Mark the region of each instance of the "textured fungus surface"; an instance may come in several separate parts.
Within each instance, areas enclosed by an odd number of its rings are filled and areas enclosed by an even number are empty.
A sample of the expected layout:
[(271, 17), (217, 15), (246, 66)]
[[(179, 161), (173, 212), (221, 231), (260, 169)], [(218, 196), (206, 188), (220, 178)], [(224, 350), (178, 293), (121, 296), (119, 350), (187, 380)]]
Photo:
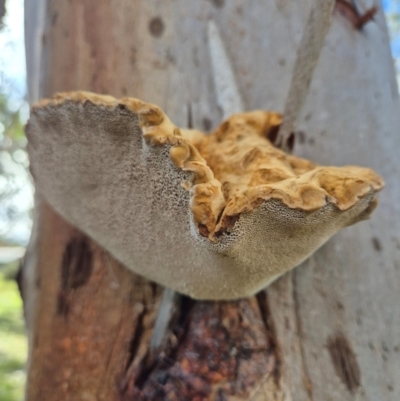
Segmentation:
[(277, 113), (258, 111), (233, 115), (211, 135), (196, 141), (196, 146), (212, 170), (216, 178), (221, 184), (226, 205), (216, 231), (224, 229), (224, 222), (230, 217), (250, 212), (265, 201), (277, 199), (290, 208), (308, 211), (314, 211), (322, 208), (329, 203), (334, 204), (339, 210), (346, 210), (355, 205), (358, 200), (372, 191), (377, 191), (382, 188), (383, 183), (379, 176), (369, 169), (349, 166), (340, 168), (332, 167), (320, 167), (307, 160), (290, 155), (273, 146), (268, 139), (270, 132), (276, 130), (281, 122), (281, 116)]
[(196, 298), (225, 299), (251, 295), (306, 258), (341, 228), (368, 217), (376, 205), (375, 193), (383, 187), (382, 179), (370, 169), (350, 166), (342, 167), (321, 167), (307, 160), (287, 154), (273, 146), (268, 139), (277, 134), (282, 118), (278, 113), (258, 111), (233, 115), (209, 136), (197, 131), (177, 128), (158, 107), (135, 99), (116, 99), (84, 92), (58, 94), (54, 99), (41, 101), (33, 107), (31, 119), (27, 127), (32, 172), (39, 189), (58, 212), (96, 240), (135, 272)]

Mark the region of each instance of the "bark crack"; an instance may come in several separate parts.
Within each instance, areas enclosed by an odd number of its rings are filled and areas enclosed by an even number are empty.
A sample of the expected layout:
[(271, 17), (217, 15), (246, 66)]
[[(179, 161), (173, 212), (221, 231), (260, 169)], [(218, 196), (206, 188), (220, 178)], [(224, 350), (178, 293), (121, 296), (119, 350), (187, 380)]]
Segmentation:
[(361, 383), (361, 378), (360, 369), (354, 352), (348, 340), (343, 333), (338, 333), (335, 335), (328, 339), (328, 345), (327, 345), (335, 371), (350, 392), (354, 393)]
[(121, 330), (123, 326), (123, 319), (124, 313), (121, 313), (118, 325), (118, 329), (113, 341), (105, 366), (104, 372), (100, 381), (98, 382), (100, 383), (99, 388), (96, 395), (97, 399), (101, 399), (101, 394), (104, 394), (104, 387), (107, 383), (107, 375), (111, 364), (111, 360), (114, 352), (115, 346), (119, 344), (118, 343), (117, 341), (119, 337)]
[(300, 352), (301, 354), (301, 362), (303, 374), (303, 378), (304, 386), (306, 390), (308, 395), (309, 401), (313, 401), (313, 385), (309, 373), (306, 361), (306, 357), (305, 352), (303, 341), (303, 331), (301, 315), (300, 308), (300, 304), (297, 289), (297, 271), (291, 271), (292, 283), (292, 294), (294, 305), (295, 318), (298, 336)]
[(261, 316), (264, 324), (269, 335), (269, 340), (271, 344), (271, 352), (275, 355), (276, 359), (274, 368), (272, 373), (276, 386), (279, 387), (282, 374), (281, 368), (283, 364), (283, 360), (282, 351), (279, 344), (277, 332), (275, 324), (273, 320), (269, 304), (267, 290), (259, 292), (256, 296), (257, 302), (260, 309)]

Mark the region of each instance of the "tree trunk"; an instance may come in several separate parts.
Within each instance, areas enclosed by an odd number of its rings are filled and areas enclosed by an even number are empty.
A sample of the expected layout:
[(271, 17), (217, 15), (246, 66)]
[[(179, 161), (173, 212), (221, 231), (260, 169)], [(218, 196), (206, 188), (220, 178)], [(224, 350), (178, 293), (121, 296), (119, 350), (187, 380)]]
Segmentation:
[[(326, 165), (358, 164), (372, 167), (384, 176), (387, 186), (380, 198), (380, 205), (370, 220), (343, 230), (298, 268), (255, 297), (234, 302), (197, 302), (181, 296), (162, 347), (155, 352), (149, 345), (162, 295), (162, 288), (127, 271), (105, 251), (58, 216), (38, 195), (35, 226), (24, 274), (24, 294), (29, 326), (30, 349), (26, 400), (299, 400), (400, 400), (400, 290), (399, 186), (400, 162), (397, 153), (400, 147), (399, 126), (399, 100), (385, 22), (381, 12), (360, 31), (344, 16), (336, 12), (316, 71), (301, 122), (295, 153)], [(51, 96), (54, 92), (80, 89), (142, 99), (160, 105), (177, 126), (191, 126), (208, 131), (217, 126), (221, 118), (217, 105), (207, 41), (207, 23), (212, 18), (220, 29), (247, 109), (268, 109), (282, 111), (301, 34), (312, 2), (217, 0), (187, 1), (26, 0), (28, 73), (31, 100)]]

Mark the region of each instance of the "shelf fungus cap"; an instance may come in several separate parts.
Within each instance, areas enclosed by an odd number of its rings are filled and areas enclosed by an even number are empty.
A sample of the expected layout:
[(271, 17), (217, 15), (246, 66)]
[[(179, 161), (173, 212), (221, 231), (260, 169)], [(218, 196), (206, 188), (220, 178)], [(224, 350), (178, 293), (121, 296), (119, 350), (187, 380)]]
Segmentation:
[(32, 174), (38, 190), (59, 214), (91, 237), (131, 270), (158, 283), (197, 299), (234, 299), (252, 295), (304, 260), (340, 229), (367, 218), (376, 206), (376, 193), (384, 186), (381, 178), (370, 169), (352, 166), (340, 167), (324, 167), (283, 152), (272, 145), (268, 139), (276, 134), (282, 119), (278, 113), (258, 111), (233, 115), (210, 135), (176, 127), (158, 107), (136, 99), (127, 98), (119, 100), (86, 92), (59, 93), (53, 99), (43, 100), (32, 107), (31, 117), (26, 129)]

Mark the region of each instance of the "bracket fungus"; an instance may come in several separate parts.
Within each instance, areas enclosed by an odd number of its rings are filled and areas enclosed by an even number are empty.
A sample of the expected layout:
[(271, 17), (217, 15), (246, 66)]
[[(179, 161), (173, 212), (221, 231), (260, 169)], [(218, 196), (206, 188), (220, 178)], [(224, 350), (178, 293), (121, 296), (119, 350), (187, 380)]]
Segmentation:
[(381, 178), (370, 169), (350, 166), (342, 167), (324, 167), (286, 153), (272, 145), (267, 138), (279, 129), (282, 118), (278, 113), (257, 111), (232, 115), (209, 136), (197, 131), (177, 128), (158, 107), (136, 99), (126, 98), (121, 100), (85, 92), (61, 93), (49, 100), (44, 100), (33, 106), (30, 120), (26, 128), (32, 173), (39, 191), (62, 216), (91, 237), (131, 270), (156, 282), (197, 299), (233, 299), (253, 295), (290, 269), (301, 263), (340, 229), (367, 218), (376, 206), (376, 193), (384, 186)]

